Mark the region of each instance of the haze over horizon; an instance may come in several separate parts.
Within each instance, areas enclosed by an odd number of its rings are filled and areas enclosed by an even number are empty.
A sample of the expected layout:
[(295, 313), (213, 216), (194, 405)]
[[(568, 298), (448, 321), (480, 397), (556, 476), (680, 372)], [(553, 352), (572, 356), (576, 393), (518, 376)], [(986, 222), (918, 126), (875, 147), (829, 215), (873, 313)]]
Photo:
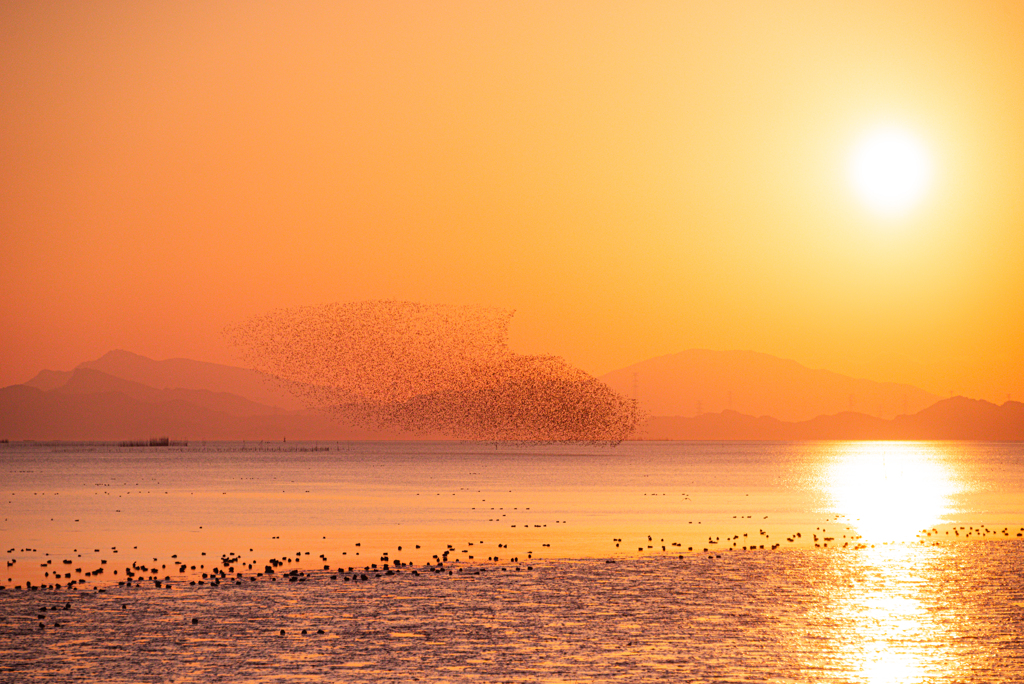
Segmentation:
[[(718, 352), (702, 349), (695, 349), (653, 358), (597, 378), (622, 397), (636, 399), (641, 415), (686, 417), (730, 411), (753, 417), (768, 417), (783, 421), (801, 421), (849, 412), (885, 419), (918, 413), (941, 398), (910, 385), (875, 382), (807, 368), (793, 360), (752, 352)], [(117, 348), (66, 371), (44, 370), (23, 384), (40, 390), (78, 393), (112, 391), (136, 395), (139, 389), (129, 390), (113, 380), (126, 381), (151, 389), (213, 392), (230, 405), (240, 399), (275, 412), (308, 409), (318, 402), (309, 402), (287, 382), (277, 382), (271, 376), (240, 366), (225, 366), (187, 358), (154, 359)]]
[(220, 332), (233, 322), (285, 307), (381, 299), (516, 309), (509, 347), (519, 355), (557, 355), (594, 376), (687, 349), (751, 350), (857, 378), (914, 385), (937, 396), (964, 395), (998, 403), (1024, 397), (1024, 230), (1024, 5), (1017, 3), (867, 2), (844, 6), (795, 1), (762, 5), (738, 2), (653, 3), (625, 8), (617, 3), (219, 3), (7, 3), (0, 11), (0, 146), (3, 156), (0, 210), (0, 387), (23, 382), (42, 369), (67, 369), (117, 348), (150, 356), (240, 364)]
[[(159, 361), (116, 349), (68, 371), (44, 371), (24, 384), (0, 388), (0, 437), (12, 441), (94, 441), (145, 440), (161, 434), (179, 441), (242, 440), (260, 442), (329, 440), (358, 441), (482, 438), (481, 429), (505, 444), (517, 441), (512, 433), (494, 435), (489, 424), (511, 408), (522, 417), (532, 402), (535, 410), (564, 398), (570, 403), (553, 412), (541, 411), (515, 429), (531, 431), (531, 444), (538, 438), (559, 441), (615, 443), (619, 440), (591, 421), (564, 422), (563, 414), (578, 411), (600, 418), (600, 404), (580, 389), (606, 386), (630, 407), (631, 392), (640, 404), (619, 419), (640, 419), (622, 436), (632, 440), (765, 441), (824, 440), (948, 440), (1019, 441), (1024, 439), (1024, 403), (996, 404), (962, 397), (940, 399), (911, 386), (872, 382), (803, 367), (795, 362), (750, 352), (719, 353), (697, 350), (653, 359), (589, 381), (532, 386), (527, 397), (515, 393), (515, 382), (495, 398), (486, 399), (485, 423), (438, 420), (437, 416), (460, 405), (458, 393), (429, 391), (408, 402), (347, 406), (336, 403), (338, 388), (328, 388), (328, 402), (288, 381), (283, 383), (250, 369), (179, 358)], [(541, 379), (528, 370), (537, 361), (563, 363), (556, 359), (535, 359), (523, 367), (534, 381)], [(543, 416), (551, 416), (562, 429), (554, 431)], [(472, 413), (475, 400), (461, 406)], [(538, 405), (534, 393), (548, 397)], [(375, 419), (364, 410), (381, 412)]]
[[(794, 361), (751, 352), (716, 352), (708, 350), (689, 350), (620, 368), (597, 378), (623, 397), (636, 399), (644, 414), (656, 416), (689, 416), (732, 409), (751, 416), (769, 416), (783, 420), (803, 420), (856, 409), (863, 414), (886, 418), (914, 413), (935, 403), (940, 398), (913, 386), (869, 381), (805, 367)], [(230, 394), (266, 407), (288, 410), (307, 408), (308, 403), (269, 376), (242, 365), (225, 365), (185, 358), (153, 359), (125, 350), (111, 350), (95, 360), (86, 360), (67, 370), (44, 369), (22, 384), (46, 391), (63, 388), (75, 379), (77, 370), (87, 370), (161, 390), (187, 389)]]

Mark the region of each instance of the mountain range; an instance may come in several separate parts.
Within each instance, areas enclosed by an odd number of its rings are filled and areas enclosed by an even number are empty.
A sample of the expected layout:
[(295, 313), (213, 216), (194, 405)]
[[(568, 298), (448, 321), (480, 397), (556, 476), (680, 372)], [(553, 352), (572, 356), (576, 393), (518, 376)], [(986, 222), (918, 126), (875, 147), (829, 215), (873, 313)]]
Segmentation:
[(892, 419), (885, 419), (854, 412), (845, 412), (797, 422), (782, 421), (768, 416), (754, 417), (730, 411), (691, 417), (651, 417), (636, 438), (652, 440), (749, 440), (753, 441), (846, 440), (943, 440), (1024, 441), (1024, 403), (1009, 401), (1000, 406), (983, 400), (954, 397), (942, 400), (915, 414), (898, 416)]
[[(1024, 440), (1024, 404), (1010, 401), (1002, 405), (959, 397), (942, 400), (916, 387), (856, 379), (755, 352), (694, 350), (652, 359), (608, 374), (599, 378), (622, 395), (636, 398), (647, 417), (637, 439), (725, 440), (878, 439), (941, 439)], [(25, 383), (0, 389), (0, 440), (125, 440), (161, 436), (192, 440), (344, 440), (431, 437), (427, 435), (396, 435), (341, 425), (322, 413), (303, 408), (298, 400), (261, 375), (248, 369), (181, 358), (158, 361), (118, 349), (69, 371), (43, 371)]]
[(93, 361), (84, 362), (71, 371), (58, 371), (44, 370), (23, 384), (46, 391), (65, 387), (77, 370), (88, 369), (102, 372), (107, 375), (160, 389), (188, 389), (233, 394), (258, 404), (290, 410), (296, 410), (304, 407), (299, 400), (255, 371), (243, 368), (182, 358), (176, 358), (158, 361), (123, 350), (114, 350)]
[(914, 386), (854, 378), (830, 371), (811, 369), (793, 361), (751, 351), (718, 351), (694, 349), (679, 353), (650, 359), (601, 376), (601, 380), (618, 393), (637, 400), (645, 414), (653, 416), (686, 416), (733, 411), (752, 416), (770, 416), (783, 421), (805, 421), (821, 416), (853, 411), (882, 419), (919, 412), (941, 398)]

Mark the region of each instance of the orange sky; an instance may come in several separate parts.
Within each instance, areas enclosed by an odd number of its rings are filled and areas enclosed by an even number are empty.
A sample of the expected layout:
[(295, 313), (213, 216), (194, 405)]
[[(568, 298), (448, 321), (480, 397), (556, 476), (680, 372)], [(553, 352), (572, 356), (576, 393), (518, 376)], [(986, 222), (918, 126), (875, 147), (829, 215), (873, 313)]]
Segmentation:
[[(362, 3), (4, 3), (0, 11), (0, 386), (26, 380), (42, 368), (65, 369), (117, 347), (152, 356), (238, 362), (220, 332), (230, 322), (279, 307), (365, 299), (394, 299), (516, 308), (511, 342), (516, 351), (554, 353), (596, 375), (646, 358), (695, 347), (757, 350), (860, 377), (909, 382), (943, 395), (951, 392), (998, 401), (1024, 393), (1024, 4), (935, 2), (391, 3)], [(855, 200), (845, 173), (852, 143), (866, 128), (895, 122), (921, 138), (935, 160), (935, 181), (923, 203), (903, 219), (877, 219)]]

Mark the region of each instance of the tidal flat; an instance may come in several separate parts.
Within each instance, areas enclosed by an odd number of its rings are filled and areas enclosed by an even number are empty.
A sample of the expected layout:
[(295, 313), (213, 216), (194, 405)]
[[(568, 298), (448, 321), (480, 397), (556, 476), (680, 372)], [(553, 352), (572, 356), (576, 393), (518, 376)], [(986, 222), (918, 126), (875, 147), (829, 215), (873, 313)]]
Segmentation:
[(1024, 457), (1020, 444), (936, 443), (626, 443), (617, 447), (515, 446), (466, 443), (193, 444), (187, 447), (138, 449), (75, 445), (5, 445), (0, 452), (4, 483), (2, 529), (7, 574), (0, 579), (0, 681), (655, 681), (1013, 681), (1024, 669), (1024, 521)]

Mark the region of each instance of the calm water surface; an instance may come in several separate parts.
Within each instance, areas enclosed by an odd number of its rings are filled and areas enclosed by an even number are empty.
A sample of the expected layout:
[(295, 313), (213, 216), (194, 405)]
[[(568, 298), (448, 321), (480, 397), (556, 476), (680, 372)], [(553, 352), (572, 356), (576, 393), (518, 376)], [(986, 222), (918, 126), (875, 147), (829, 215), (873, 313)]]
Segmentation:
[(570, 680), (951, 682), (1024, 680), (1024, 478), (1024, 450), (1020, 444), (920, 443), (630, 443), (613, 449), (569, 447), (518, 448), (442, 443), (300, 444), (209, 444), (180, 449), (0, 446), (3, 550), (7, 565), (0, 594), (0, 681), (555, 681)]

